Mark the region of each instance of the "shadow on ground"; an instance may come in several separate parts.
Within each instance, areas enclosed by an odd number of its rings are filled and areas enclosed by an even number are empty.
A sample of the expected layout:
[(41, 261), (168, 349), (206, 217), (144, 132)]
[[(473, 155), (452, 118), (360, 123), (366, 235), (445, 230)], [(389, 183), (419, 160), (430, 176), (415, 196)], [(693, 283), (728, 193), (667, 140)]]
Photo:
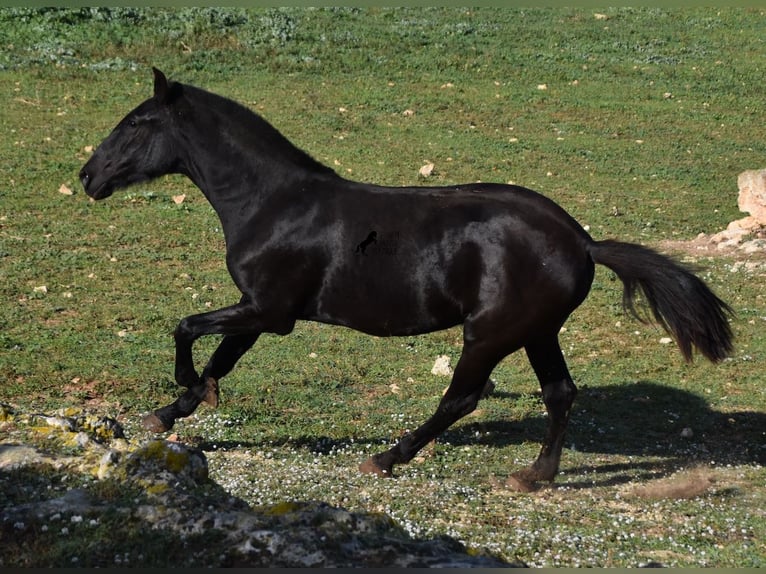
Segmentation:
[[(630, 470), (633, 478), (663, 476), (689, 464), (766, 464), (766, 412), (721, 412), (711, 408), (702, 396), (649, 380), (622, 385), (581, 387), (572, 414), (566, 442), (566, 449), (593, 454), (652, 457), (652, 462), (633, 461), (624, 464), (596, 463), (588, 467), (570, 468), (568, 472), (595, 472), (606, 476)], [(436, 442), (459, 446), (482, 445), (500, 448), (530, 442), (541, 442), (545, 431), (546, 417), (543, 413), (521, 419), (484, 419), (480, 416), (465, 419), (442, 434)], [(317, 453), (326, 454), (360, 443), (380, 443), (383, 451), (390, 442), (390, 437), (362, 437), (334, 438), (323, 436), (298, 436), (273, 445), (308, 449)], [(495, 391), (488, 401), (514, 401), (522, 398), (520, 394)], [(219, 450), (246, 448), (258, 446), (244, 442), (216, 443), (214, 448)], [(205, 450), (214, 447), (203, 442), (197, 446)]]
[[(567, 435), (566, 446), (582, 452), (636, 456), (685, 457), (718, 464), (766, 464), (766, 412), (721, 412), (711, 408), (701, 396), (648, 380), (619, 386), (583, 386), (575, 402)], [(439, 440), (457, 445), (468, 445), (480, 442), (502, 446), (528, 441), (541, 441), (545, 428), (545, 415), (540, 415), (516, 421), (474, 421), (446, 431)], [(513, 400), (519, 397), (512, 393), (497, 393), (492, 400)]]

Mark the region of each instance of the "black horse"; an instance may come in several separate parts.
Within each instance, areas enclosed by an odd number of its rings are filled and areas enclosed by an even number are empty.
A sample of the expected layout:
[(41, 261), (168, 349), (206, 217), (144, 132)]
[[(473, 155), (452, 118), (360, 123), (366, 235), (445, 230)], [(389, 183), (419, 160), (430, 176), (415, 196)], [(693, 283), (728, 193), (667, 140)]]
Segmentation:
[[(359, 469), (390, 477), (394, 465), (409, 462), (422, 447), (475, 408), (493, 368), (505, 357), (523, 347), (538, 379), (549, 418), (541, 452), (532, 465), (513, 474), (508, 484), (520, 490), (532, 489), (536, 481), (552, 481), (558, 470), (565, 430), (576, 391), (558, 343), (559, 328), (590, 292), (595, 262), (611, 268), (624, 283), (623, 306), (640, 320), (633, 300), (640, 291), (655, 319), (674, 337), (685, 359), (691, 361), (693, 348), (715, 363), (732, 352), (731, 310), (696, 275), (667, 257), (645, 247), (617, 241), (596, 241), (559, 205), (535, 192), (518, 186), (482, 183), (444, 187), (391, 188), (346, 180), (293, 145), (262, 118), (237, 103), (189, 85), (169, 81), (154, 68), (154, 94), (120, 121), (79, 173), (82, 184), (90, 197), (103, 200), (116, 189), (171, 173), (185, 174), (204, 194), (220, 218), (226, 242), (226, 262), (232, 278), (242, 295), (238, 304), (182, 319), (175, 330), (175, 380), (188, 390), (174, 402), (145, 417), (144, 425), (155, 432), (169, 431), (177, 418), (190, 415), (202, 401), (218, 405), (218, 383), (264, 331), (286, 336), (300, 319), (340, 325), (378, 336), (417, 335), (462, 324), (464, 344), (453, 378), (434, 415), (387, 451), (371, 457)], [(200, 376), (193, 365), (192, 343), (210, 333), (224, 336)], [(381, 250), (370, 240), (363, 258), (354, 248), (374, 231), (376, 236), (397, 237), (397, 249)]]

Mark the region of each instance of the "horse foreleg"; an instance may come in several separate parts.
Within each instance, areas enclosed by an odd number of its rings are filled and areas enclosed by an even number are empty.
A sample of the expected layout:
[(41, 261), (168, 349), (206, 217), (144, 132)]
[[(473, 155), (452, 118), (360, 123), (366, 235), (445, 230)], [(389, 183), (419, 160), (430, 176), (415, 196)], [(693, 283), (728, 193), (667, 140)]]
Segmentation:
[(565, 434), (571, 410), (577, 391), (569, 373), (556, 337), (526, 346), (527, 355), (541, 385), (543, 399), (548, 415), (546, 434), (538, 457), (532, 465), (514, 473), (508, 478), (507, 486), (523, 492), (535, 490), (537, 481), (553, 481), (558, 472)]
[(199, 375), (194, 367), (192, 349), (192, 345), (193, 341), (179, 341), (178, 329), (174, 334), (176, 343), (175, 348), (175, 370), (174, 374), (177, 384), (183, 387), (190, 388), (196, 384), (199, 380)]
[(200, 381), (201, 384), (205, 384), (207, 392), (202, 400), (214, 408), (218, 406), (219, 394), (218, 381), (230, 372), (238, 361), (254, 344), (261, 333), (242, 335), (232, 335), (224, 337), (204, 368)]
[[(175, 371), (177, 383), (187, 387), (187, 391), (171, 404), (157, 410), (145, 417), (143, 423), (144, 427), (155, 432), (165, 432), (171, 428), (177, 418), (189, 416), (204, 401), (216, 407), (218, 402), (218, 380), (232, 369), (237, 360), (254, 344), (261, 332), (257, 330), (257, 315), (251, 306), (241, 300), (239, 304), (219, 310), (188, 317), (180, 322), (174, 334), (176, 345), (176, 360)], [(205, 367), (202, 377), (198, 376), (193, 364), (192, 351), (193, 341), (205, 334), (222, 334), (226, 335)]]
[(402, 437), (391, 449), (373, 456), (359, 466), (360, 471), (384, 477), (391, 477), (394, 465), (408, 462), (427, 444), (458, 420), (473, 411), (482, 395), (488, 378), (499, 359), (482, 352), (479, 348), (466, 346), (456, 367), (451, 384), (442, 398), (434, 415), (418, 428)]
[[(159, 433), (168, 431), (172, 428), (177, 418), (187, 417), (193, 413), (199, 405), (209, 394), (215, 393), (217, 397), (217, 385), (213, 379), (208, 379), (209, 383), (202, 383), (189, 388), (174, 402), (151, 413), (145, 416), (142, 422), (144, 427), (148, 430)], [(215, 389), (211, 389), (211, 385), (215, 385)]]

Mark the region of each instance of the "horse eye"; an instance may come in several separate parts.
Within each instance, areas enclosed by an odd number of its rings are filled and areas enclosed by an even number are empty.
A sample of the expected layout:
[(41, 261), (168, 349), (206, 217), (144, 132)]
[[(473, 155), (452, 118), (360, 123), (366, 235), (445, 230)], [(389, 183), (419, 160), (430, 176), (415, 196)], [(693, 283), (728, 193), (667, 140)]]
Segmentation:
[(129, 122), (130, 127), (136, 127), (137, 123), (135, 119), (131, 119)]

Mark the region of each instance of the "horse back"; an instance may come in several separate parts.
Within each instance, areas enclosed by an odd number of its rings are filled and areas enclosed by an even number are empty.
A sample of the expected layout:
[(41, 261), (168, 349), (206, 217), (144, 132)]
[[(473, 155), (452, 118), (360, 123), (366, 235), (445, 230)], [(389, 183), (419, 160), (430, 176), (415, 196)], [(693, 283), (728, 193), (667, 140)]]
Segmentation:
[[(351, 183), (318, 191), (315, 200), (303, 207), (303, 215), (312, 214), (293, 243), (314, 252), (311, 258), (294, 254), (303, 261), (300, 281), (307, 296), (301, 307), (301, 318), (339, 324), (381, 336), (416, 334), (461, 324), (469, 316), (489, 310), (513, 320), (528, 307), (565, 318), (585, 297), (592, 281), (593, 264), (587, 253), (588, 234), (558, 205), (531, 190), (514, 186), (477, 184), (446, 188), (389, 188)], [(530, 301), (547, 295), (551, 304), (531, 306)]]

